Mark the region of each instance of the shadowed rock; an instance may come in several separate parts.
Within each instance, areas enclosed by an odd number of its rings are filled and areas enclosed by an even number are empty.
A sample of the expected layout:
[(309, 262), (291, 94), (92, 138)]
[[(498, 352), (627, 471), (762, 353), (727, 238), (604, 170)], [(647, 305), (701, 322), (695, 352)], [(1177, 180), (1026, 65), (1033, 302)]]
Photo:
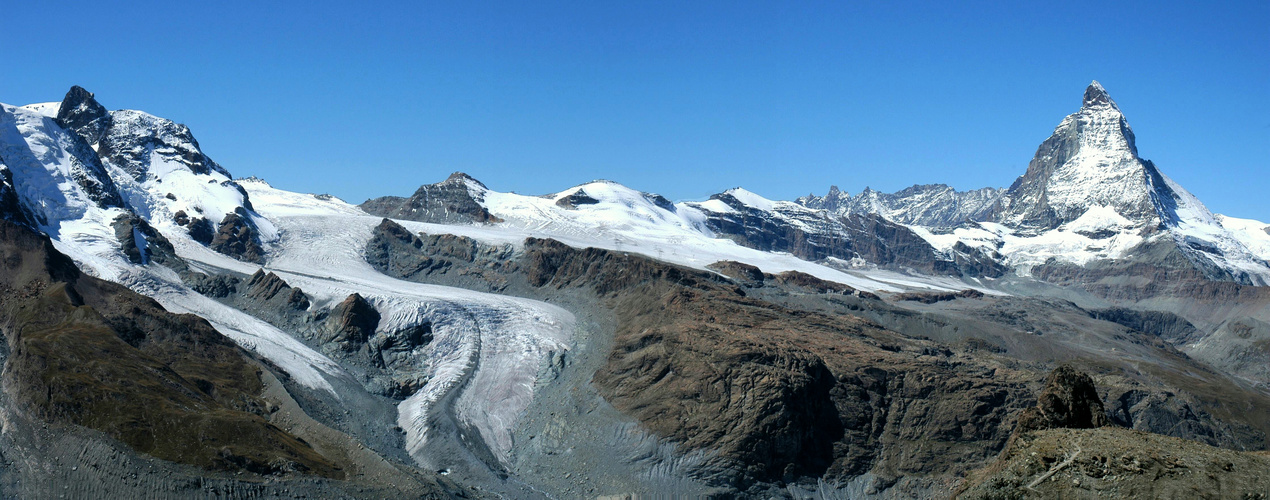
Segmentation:
[(62, 127), (80, 136), (88, 144), (98, 144), (112, 124), (111, 117), (108, 110), (95, 100), (94, 94), (79, 86), (73, 86), (66, 94), (60, 106), (55, 120)]
[(1061, 365), (1047, 377), (1045, 387), (1039, 395), (1037, 406), (1027, 409), (1019, 418), (1017, 426), (1018, 432), (1057, 428), (1072, 428), (1077, 429), (1101, 427), (1109, 424), (1103, 404), (1089, 375), (1079, 371), (1069, 365)]

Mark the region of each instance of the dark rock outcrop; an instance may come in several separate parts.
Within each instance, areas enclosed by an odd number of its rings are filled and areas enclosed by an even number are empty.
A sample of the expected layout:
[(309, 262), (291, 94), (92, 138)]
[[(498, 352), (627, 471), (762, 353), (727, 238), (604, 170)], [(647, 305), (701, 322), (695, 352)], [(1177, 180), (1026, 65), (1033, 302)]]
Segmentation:
[(94, 94), (79, 86), (72, 86), (62, 101), (55, 119), (58, 124), (65, 129), (78, 135), (89, 145), (100, 143), (113, 123), (108, 110), (95, 100)]
[(372, 237), (365, 248), (365, 259), (371, 266), (387, 275), (403, 279), (418, 279), (426, 276), (449, 274), (457, 279), (472, 278), (473, 282), (483, 282), (493, 291), (499, 291), (506, 287), (507, 279), (498, 273), (516, 265), (510, 260), (515, 250), (509, 245), (494, 246), (481, 244), (472, 238), (447, 234), (430, 235), (421, 233), (416, 235), (390, 219), (383, 219), (375, 229)]
[(122, 252), (127, 256), (131, 263), (144, 265), (153, 262), (170, 267), (178, 272), (185, 271), (188, 267), (184, 260), (177, 256), (173, 246), (169, 240), (156, 230), (148, 222), (132, 213), (118, 216), (112, 223), (116, 237), (120, 243)]
[(1045, 386), (1037, 399), (1037, 405), (1026, 410), (1019, 417), (1017, 425), (1018, 432), (1024, 432), (1055, 428), (1066, 428), (1081, 429), (1101, 427), (1109, 424), (1104, 406), (1090, 377), (1069, 365), (1060, 365), (1047, 377)]
[(556, 205), (568, 209), (575, 209), (579, 206), (599, 203), (599, 200), (589, 195), (583, 189), (579, 189), (572, 194), (563, 197), (556, 201)]
[(360, 294), (354, 293), (331, 309), (325, 325), (329, 334), (323, 341), (336, 344), (346, 351), (356, 351), (373, 336), (381, 318), (379, 312), (364, 298)]
[(239, 278), (226, 274), (208, 275), (192, 272), (182, 274), (183, 280), (194, 290), (204, 295), (215, 298), (224, 298), (232, 295), (238, 293), (238, 287), (242, 281)]
[[(243, 261), (264, 264), (264, 250), (260, 243), (258, 231), (244, 210), (240, 208), (238, 211), (226, 214), (209, 245), (210, 248), (216, 251)], [(193, 238), (193, 230), (190, 234)]]
[(983, 298), (986, 294), (974, 289), (965, 289), (957, 292), (906, 292), (893, 295), (892, 298), (897, 301), (914, 301), (926, 304), (930, 304), (962, 298), (978, 299)]
[(718, 261), (707, 266), (707, 268), (718, 272), (734, 280), (740, 284), (747, 286), (762, 286), (765, 279), (765, 275), (758, 267), (751, 265), (735, 261)]
[(436, 223), (494, 223), (502, 221), (491, 213), (481, 204), (486, 187), (478, 181), (463, 173), (456, 172), (440, 183), (421, 186), (413, 195), (407, 198), (390, 196), (368, 200), (359, 206), (369, 214), (391, 218)]
[(277, 275), (271, 272), (266, 273), (262, 268), (249, 278), (246, 285), (245, 296), (256, 301), (263, 306), (283, 307), (299, 311), (308, 309), (310, 301), (300, 288), (292, 287)]
[(8, 169), (4, 162), (3, 158), (0, 158), (0, 218), (24, 225), (32, 225), (32, 220), (23, 208), (15, 187), (13, 182), (12, 171)]
[(190, 219), (186, 227), (191, 239), (204, 245), (210, 246), (216, 237), (216, 232), (211, 221), (203, 217), (196, 217)]
[(381, 332), (370, 339), (368, 346), (372, 362), (379, 367), (392, 367), (409, 363), (414, 350), (431, 342), (433, 338), (432, 323), (423, 323), (399, 330)]

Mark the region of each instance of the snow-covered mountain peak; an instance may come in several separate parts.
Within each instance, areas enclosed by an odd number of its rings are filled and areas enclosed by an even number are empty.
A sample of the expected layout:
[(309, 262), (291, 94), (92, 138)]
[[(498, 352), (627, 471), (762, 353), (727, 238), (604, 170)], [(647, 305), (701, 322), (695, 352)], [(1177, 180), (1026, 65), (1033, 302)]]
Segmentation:
[(1033, 232), (1052, 229), (1081, 217), (1091, 206), (1107, 206), (1142, 227), (1157, 224), (1160, 220), (1155, 203), (1158, 174), (1152, 165), (1138, 157), (1134, 135), (1125, 117), (1101, 85), (1094, 81), (1085, 91), (1082, 108), (1062, 120), (1050, 137), (1040, 145), (1025, 174), (1012, 185), (997, 209), (997, 219), (1003, 223)]
[(778, 202), (766, 198), (753, 192), (740, 187), (736, 187), (725, 191), (722, 195), (727, 195), (735, 199), (746, 206), (765, 211), (769, 211), (773, 210)]

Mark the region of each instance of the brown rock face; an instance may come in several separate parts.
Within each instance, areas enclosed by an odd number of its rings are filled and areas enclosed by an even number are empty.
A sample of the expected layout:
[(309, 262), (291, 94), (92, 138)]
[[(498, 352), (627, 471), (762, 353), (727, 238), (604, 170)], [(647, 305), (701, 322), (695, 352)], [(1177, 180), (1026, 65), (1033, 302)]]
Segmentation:
[(292, 308), (298, 310), (306, 310), (310, 304), (308, 298), (300, 288), (292, 287), (277, 275), (271, 272), (267, 273), (260, 269), (248, 279), (246, 294), (249, 297), (258, 301), (263, 305), (268, 305)]
[(185, 262), (177, 256), (173, 246), (165, 237), (151, 226), (143, 219), (133, 214), (119, 215), (112, 223), (117, 238), (121, 245), (121, 249), (131, 262), (138, 264), (158, 263), (180, 271), (187, 269)]
[(465, 174), (456, 172), (440, 183), (421, 186), (410, 198), (388, 196), (365, 201), (360, 207), (370, 214), (400, 219), (440, 223), (464, 223), (469, 222), (492, 223), (503, 222), (481, 205), (485, 186)]
[(853, 294), (857, 292), (854, 288), (841, 283), (824, 280), (816, 277), (809, 274), (796, 271), (785, 271), (775, 276), (775, 281), (783, 285), (800, 288), (817, 293), (826, 293)]
[(914, 301), (929, 304), (946, 301), (954, 300), (958, 298), (967, 298), (976, 299), (983, 298), (984, 294), (978, 290), (970, 289), (966, 289), (956, 292), (906, 292), (893, 295), (894, 300), (901, 301)]
[(368, 301), (358, 294), (354, 293), (332, 309), (327, 320), (327, 326), (330, 333), (326, 341), (339, 343), (344, 350), (356, 350), (368, 340), (375, 332), (381, 318), (380, 314)]
[(247, 262), (264, 263), (264, 251), (261, 246), (255, 229), (244, 215), (237, 213), (228, 213), (222, 221), (220, 227), (211, 241), (209, 247), (216, 251)]
[(719, 261), (707, 266), (707, 268), (714, 270), (736, 281), (741, 284), (754, 286), (761, 285), (765, 278), (764, 273), (757, 267), (752, 265), (734, 261)]
[(1089, 375), (1079, 371), (1068, 365), (1061, 365), (1047, 377), (1045, 387), (1039, 395), (1037, 406), (1026, 410), (1018, 419), (1018, 432), (1055, 428), (1072, 428), (1077, 429), (1103, 427), (1109, 424), (1103, 404)]

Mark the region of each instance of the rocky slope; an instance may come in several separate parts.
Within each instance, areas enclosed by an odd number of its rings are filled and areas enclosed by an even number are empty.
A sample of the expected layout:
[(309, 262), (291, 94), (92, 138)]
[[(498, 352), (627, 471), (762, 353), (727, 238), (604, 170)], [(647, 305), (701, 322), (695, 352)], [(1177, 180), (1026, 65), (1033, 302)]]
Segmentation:
[(1035, 407), (1030, 408), (1021, 416), (1009, 444), (995, 463), (970, 475), (954, 497), (963, 498), (1263, 498), (1270, 483), (1264, 472), (1270, 464), (1270, 454), (1220, 449), (1194, 442), (1110, 426), (1092, 381), (1089, 376), (1064, 364), (1050, 375)]

